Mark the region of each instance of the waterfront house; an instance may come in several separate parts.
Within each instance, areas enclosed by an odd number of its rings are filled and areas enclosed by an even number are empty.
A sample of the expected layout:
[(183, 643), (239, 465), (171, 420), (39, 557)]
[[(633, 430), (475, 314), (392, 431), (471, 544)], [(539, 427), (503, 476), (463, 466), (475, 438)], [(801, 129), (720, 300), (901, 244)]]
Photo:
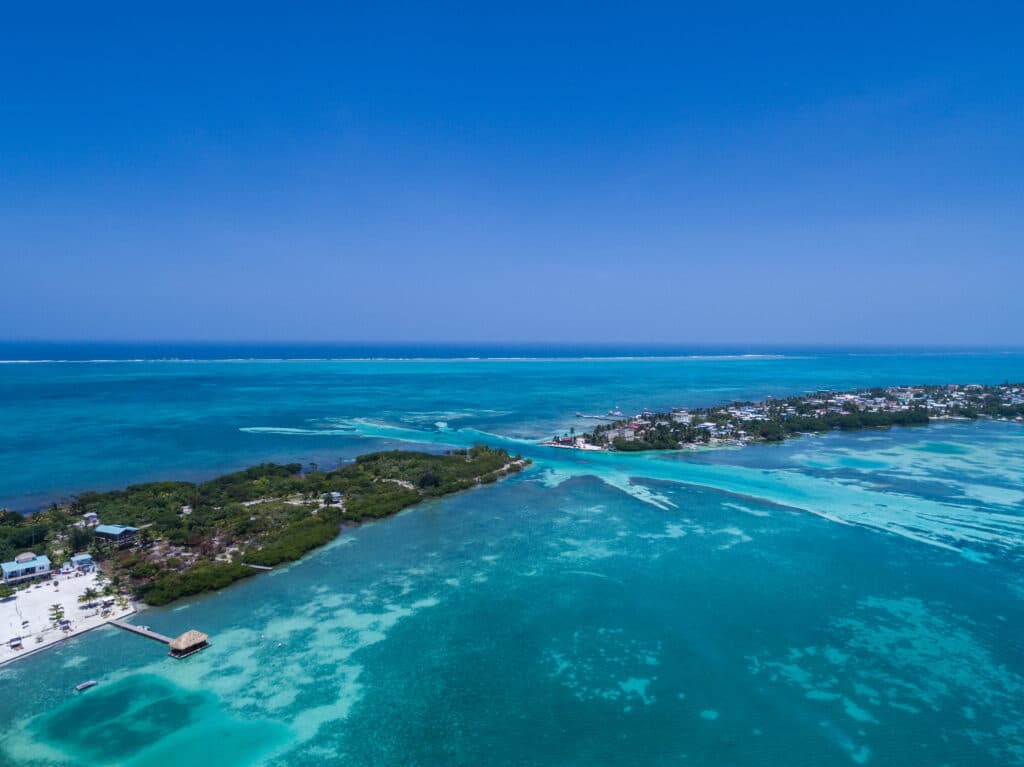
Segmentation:
[(116, 525), (100, 525), (95, 528), (94, 533), (96, 538), (107, 541), (116, 543), (121, 546), (123, 546), (133, 542), (138, 532), (138, 528), (130, 526), (114, 524)]
[(30, 552), (26, 552), (19, 555), (12, 561), (0, 564), (0, 571), (2, 571), (2, 579), (5, 584), (11, 584), (51, 575), (51, 563), (48, 557)]
[(95, 563), (90, 555), (86, 553), (81, 553), (71, 556), (71, 566), (77, 571), (86, 573), (94, 571), (96, 567)]

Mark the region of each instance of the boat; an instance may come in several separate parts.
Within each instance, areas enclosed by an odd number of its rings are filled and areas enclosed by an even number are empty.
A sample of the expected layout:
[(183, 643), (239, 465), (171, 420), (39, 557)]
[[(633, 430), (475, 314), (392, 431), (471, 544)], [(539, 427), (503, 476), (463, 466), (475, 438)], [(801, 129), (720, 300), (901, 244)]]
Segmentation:
[(90, 688), (97, 685), (97, 681), (93, 680), (89, 680), (75, 686), (75, 690), (78, 692), (81, 692)]

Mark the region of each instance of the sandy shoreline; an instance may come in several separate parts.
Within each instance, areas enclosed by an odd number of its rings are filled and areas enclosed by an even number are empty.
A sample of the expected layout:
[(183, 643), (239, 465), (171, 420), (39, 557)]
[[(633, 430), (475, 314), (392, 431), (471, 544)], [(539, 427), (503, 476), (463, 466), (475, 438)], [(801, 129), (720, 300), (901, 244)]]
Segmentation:
[[(136, 612), (136, 607), (130, 600), (124, 608), (116, 602), (108, 608), (108, 613), (105, 617), (98, 601), (91, 608), (79, 602), (79, 598), (89, 587), (101, 592), (97, 572), (80, 575), (55, 575), (49, 580), (40, 581), (17, 592), (16, 596), (0, 602), (0, 666), (54, 646), (65, 640), (102, 626), (112, 619), (123, 618)], [(61, 627), (54, 619), (53, 605), (58, 605), (68, 623)], [(18, 650), (11, 647), (10, 640), (20, 636), (22, 649)]]

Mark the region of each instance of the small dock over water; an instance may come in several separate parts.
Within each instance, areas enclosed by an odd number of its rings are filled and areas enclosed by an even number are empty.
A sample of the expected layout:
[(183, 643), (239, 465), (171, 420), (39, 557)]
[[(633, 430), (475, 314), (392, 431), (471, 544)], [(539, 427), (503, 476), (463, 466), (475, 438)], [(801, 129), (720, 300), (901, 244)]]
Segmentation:
[(173, 639), (153, 631), (146, 627), (131, 624), (121, 620), (114, 619), (109, 621), (110, 624), (135, 634), (169, 645)]

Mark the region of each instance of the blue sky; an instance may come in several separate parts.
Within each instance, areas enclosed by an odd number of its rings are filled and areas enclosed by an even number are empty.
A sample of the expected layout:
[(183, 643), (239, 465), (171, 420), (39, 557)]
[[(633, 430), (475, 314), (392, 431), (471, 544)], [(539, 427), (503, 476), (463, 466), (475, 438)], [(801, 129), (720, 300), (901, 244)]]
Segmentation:
[(177, 3), (155, 10), (98, 2), (0, 10), (0, 331), (6, 339), (119, 339), (886, 344), (1022, 344), (1019, 313), (1024, 267), (1024, 11), (1017, 6), (907, 5), (582, 4), (304, 4), (302, 8)]

